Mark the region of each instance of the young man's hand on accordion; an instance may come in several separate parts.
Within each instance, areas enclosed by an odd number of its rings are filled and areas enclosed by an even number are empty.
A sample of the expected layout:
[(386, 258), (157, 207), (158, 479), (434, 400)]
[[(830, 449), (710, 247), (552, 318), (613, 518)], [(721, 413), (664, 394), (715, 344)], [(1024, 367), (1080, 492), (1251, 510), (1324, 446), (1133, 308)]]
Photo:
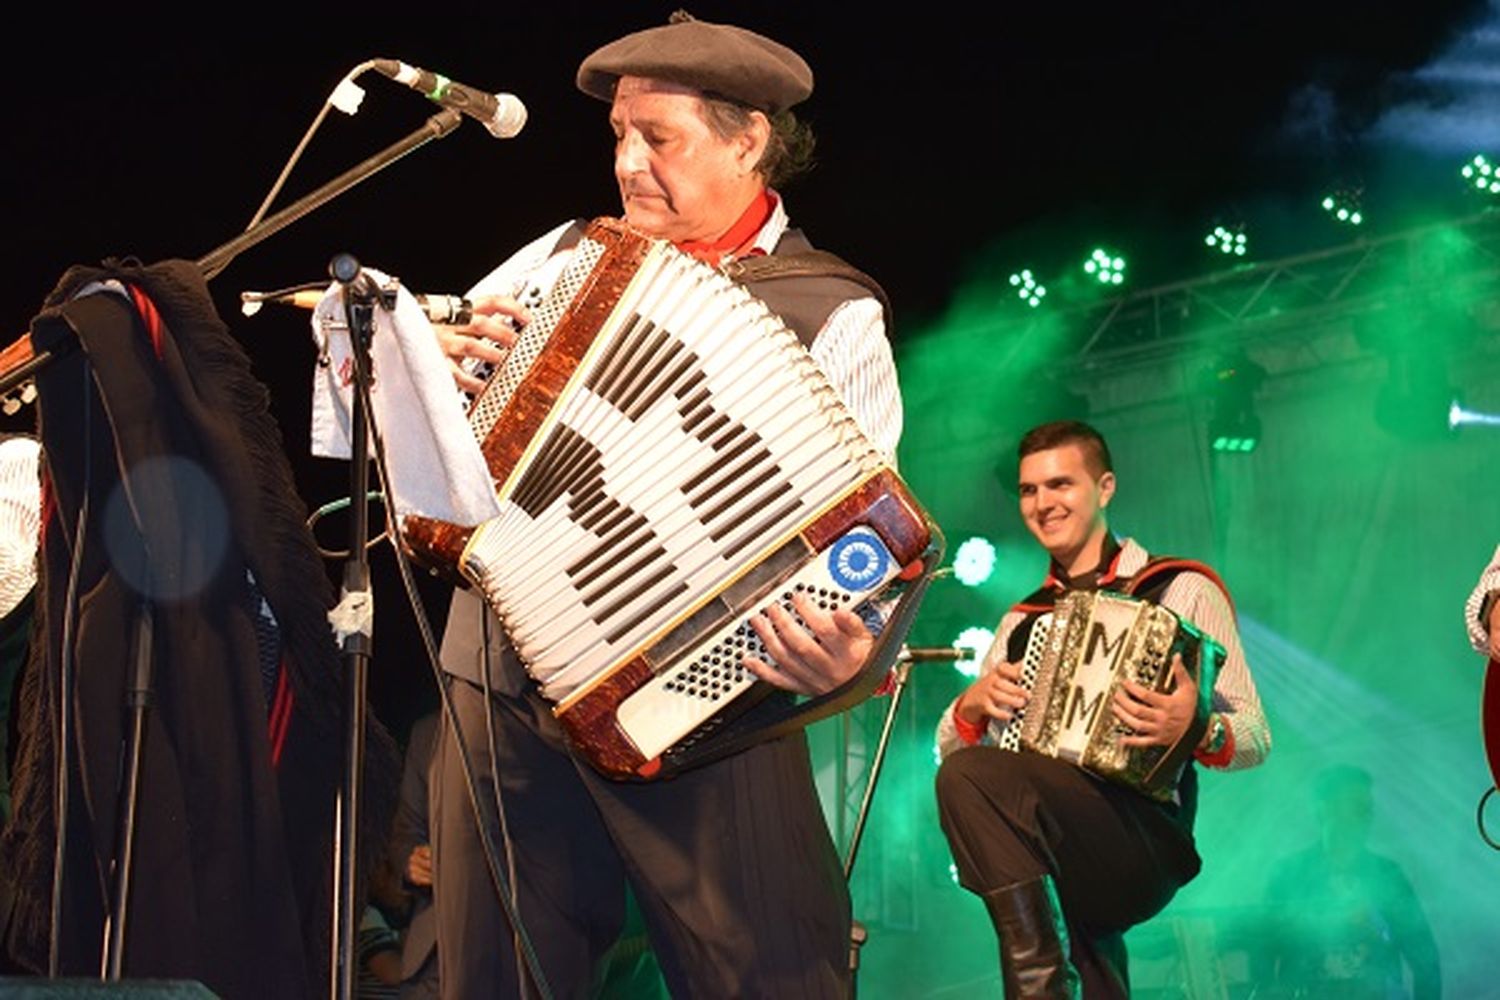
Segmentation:
[(476, 393), (484, 388), (484, 379), (473, 373), (476, 366), (492, 366), (503, 361), (506, 351), (515, 343), (518, 329), (529, 320), (529, 315), (520, 302), (510, 296), (476, 296), (472, 302), (472, 321), (463, 325), (433, 325), (440, 348), (449, 361), (455, 383), (465, 392)]
[(991, 718), (1008, 723), (1017, 711), (1025, 706), (1029, 698), (1029, 692), (1020, 684), (1021, 664), (1001, 661), (991, 670), (984, 673), (970, 685), (960, 697), (956, 707), (957, 715), (971, 726), (979, 726)]
[[(1182, 663), (1180, 655), (1174, 655), (1173, 666), (1174, 686), (1171, 692), (1157, 692), (1127, 680), (1113, 702), (1114, 715), (1134, 733), (1120, 738), (1123, 746), (1174, 745), (1193, 722), (1199, 689)], [(1029, 692), (1019, 683), (1021, 668), (1019, 664), (1002, 661), (971, 684), (959, 698), (956, 707), (958, 717), (973, 727), (992, 719), (1007, 723), (1029, 701)]]
[(1179, 654), (1174, 654), (1172, 666), (1174, 684), (1170, 692), (1157, 692), (1129, 680), (1124, 681), (1114, 700), (1113, 707), (1116, 717), (1132, 729), (1133, 734), (1120, 737), (1120, 745), (1129, 747), (1174, 746), (1194, 721), (1198, 698), (1198, 686), (1186, 669)]
[(771, 605), (766, 611), (749, 619), (774, 663), (768, 663), (752, 656), (744, 659), (745, 666), (760, 679), (780, 688), (803, 694), (821, 694), (834, 689), (854, 676), (865, 662), (874, 644), (874, 636), (857, 613), (841, 608), (830, 612), (820, 608), (803, 593), (793, 596), (793, 603), (806, 628), (778, 604)]

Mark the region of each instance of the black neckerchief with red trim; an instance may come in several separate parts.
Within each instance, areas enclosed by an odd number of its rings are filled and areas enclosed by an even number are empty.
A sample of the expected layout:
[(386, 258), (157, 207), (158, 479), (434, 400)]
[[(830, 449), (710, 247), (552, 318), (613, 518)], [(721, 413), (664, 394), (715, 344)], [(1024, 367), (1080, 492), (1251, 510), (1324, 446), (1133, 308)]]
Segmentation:
[(1007, 646), (1007, 660), (1018, 663), (1024, 654), (1033, 624), (1038, 617), (1053, 610), (1059, 597), (1071, 590), (1119, 589), (1118, 564), (1124, 549), (1112, 534), (1106, 534), (1099, 563), (1091, 570), (1072, 577), (1055, 559), (1050, 561), (1047, 575), (1040, 588), (1013, 606), (1010, 611), (1023, 613), (1026, 617), (1011, 634)]
[(1012, 631), (1007, 644), (1007, 659), (1018, 663), (1024, 654), (1034, 620), (1054, 608), (1059, 597), (1073, 590), (1107, 590), (1159, 603), (1171, 583), (1183, 572), (1195, 572), (1206, 577), (1218, 587), (1233, 608), (1233, 603), (1226, 586), (1216, 572), (1205, 563), (1170, 555), (1152, 555), (1137, 572), (1129, 576), (1119, 576), (1118, 565), (1124, 550), (1112, 535), (1106, 537), (1100, 562), (1093, 570), (1071, 577), (1053, 560), (1049, 566), (1048, 575), (1039, 589), (1012, 606), (1010, 611), (1022, 613), (1026, 618)]

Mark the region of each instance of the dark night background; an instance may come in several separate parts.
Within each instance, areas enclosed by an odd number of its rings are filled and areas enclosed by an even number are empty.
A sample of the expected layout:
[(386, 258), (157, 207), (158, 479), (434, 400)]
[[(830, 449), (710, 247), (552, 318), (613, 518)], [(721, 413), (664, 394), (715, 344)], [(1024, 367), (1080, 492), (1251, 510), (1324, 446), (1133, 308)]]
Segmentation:
[[(1068, 228), (1133, 233), (1135, 283), (1183, 277), (1172, 243), (1228, 208), (1303, 200), (1329, 181), (1381, 184), (1382, 176), (1357, 139), (1390, 104), (1425, 96), (1413, 72), (1489, 15), (1489, 6), (1469, 0), (1380, 5), (1276, 2), (946, 6), (855, 10), (845, 5), (699, 3), (690, 10), (703, 19), (743, 22), (804, 52), (816, 74), (815, 95), (799, 110), (819, 134), (817, 168), (786, 191), (790, 214), (814, 239), (882, 280), (895, 303), (897, 347), (940, 313), (954, 288), (1010, 246)], [(565, 217), (616, 211), (604, 106), (575, 91), (572, 74), (584, 53), (622, 33), (664, 21), (673, 5), (559, 3), (450, 10), (409, 5), (237, 7), (193, 14), (75, 5), (31, 9), (32, 25), (12, 36), (5, 222), (4, 320), (17, 338), (65, 268), (115, 255), (198, 258), (234, 237), (247, 223), (328, 94), (343, 75), (368, 58), (401, 58), (484, 90), (515, 92), (531, 114), (518, 138), (497, 142), (472, 122), (411, 154), (242, 255), (212, 282), (217, 301), (267, 382), (310, 508), (344, 496), (345, 469), (306, 458), (307, 387), (312, 357), (304, 314), (238, 315), (238, 293), (320, 279), (333, 253), (348, 251), (421, 291), (461, 291), (515, 247)], [(275, 211), (417, 128), (431, 111), (422, 97), (372, 72), (360, 77), (367, 96), (357, 116), (329, 115), (274, 206)], [(373, 686), (375, 698), (398, 731), (429, 691), (397, 589), (384, 589)], [(1264, 229), (1293, 253), (1310, 237)], [(330, 544), (343, 543), (333, 520), (323, 523)], [(1414, 169), (1431, 169), (1417, 150)]]
[[(816, 72), (815, 94), (797, 109), (818, 134), (817, 167), (784, 190), (794, 224), (883, 283), (894, 304), (896, 357), (907, 399), (903, 470), (941, 463), (946, 430), (990, 434), (991, 409), (960, 413), (958, 383), (986, 394), (1004, 351), (967, 365), (989, 334), (943, 339), (963, 303), (1017, 309), (1004, 278), (1024, 265), (1061, 274), (1101, 240), (1130, 257), (1129, 291), (1194, 280), (1209, 271), (1201, 237), (1217, 221), (1248, 224), (1257, 261), (1286, 258), (1476, 212), (1456, 173), (1474, 153), (1500, 154), (1500, 0), (1086, 3), (1048, 5), (692, 4), (695, 16), (752, 27), (801, 51)], [(219, 307), (264, 380), (308, 509), (348, 496), (348, 465), (309, 457), (307, 425), (314, 358), (307, 313), (276, 306), (242, 317), (239, 294), (324, 279), (332, 256), (346, 251), (420, 292), (461, 292), (516, 248), (568, 217), (616, 213), (605, 105), (576, 91), (573, 73), (584, 54), (624, 33), (664, 22), (677, 4), (559, 2), (521, 5), (244, 5), (184, 10), (87, 4), (31, 6), (8, 35), (8, 138), (0, 207), (8, 264), (0, 278), (0, 320), (17, 340), (67, 267), (119, 256), (199, 259), (243, 230), (336, 83), (365, 60), (392, 57), (525, 102), (530, 120), (519, 137), (499, 142), (469, 120), (244, 253), (210, 283)], [(1286, 510), (1278, 543), (1330, 520), (1343, 542), (1311, 557), (1334, 582), (1306, 607), (1280, 585), (1302, 553), (1241, 541), (1233, 571), (1260, 687), (1277, 718), (1278, 758), (1224, 792), (1200, 829), (1220, 852), (1182, 908), (1247, 897), (1302, 816), (1294, 794), (1345, 729), (1369, 729), (1357, 752), (1381, 758), (1385, 800), (1422, 804), (1384, 811), (1446, 917), (1444, 946), (1471, 982), (1487, 982), (1478, 890), (1457, 853), (1474, 847), (1468, 770), (1443, 784), (1445, 813), (1432, 804), (1429, 760), (1478, 770), (1470, 713), (1479, 696), (1474, 670), (1446, 670), (1446, 683), (1408, 683), (1405, 662), (1364, 634), (1429, 635), (1397, 627), (1385, 594), (1406, 582), (1373, 575), (1346, 600), (1339, 545), (1403, 574), (1393, 552), (1424, 564), (1422, 603), (1453, 609), (1431, 613), (1433, 675), (1458, 644), (1456, 607), (1493, 543), (1494, 504), (1448, 494), (1455, 470), (1489, 463), (1494, 438), (1394, 444), (1337, 407), (1361, 387), (1300, 410), (1305, 382), (1288, 377), (1266, 421), (1316, 439), (1347, 432), (1367, 464), (1393, 470), (1379, 506), (1303, 454), (1268, 447), (1222, 479), (1242, 492), (1223, 522), (1246, 531)], [(918, 805), (930, 801), (930, 724), (961, 680), (925, 673), (903, 760), (885, 782), (883, 826), (854, 899), (877, 918), (869, 984), (898, 996), (969, 974), (991, 976), (993, 939), (941, 870), (948, 856)], [(358, 115), (329, 114), (274, 205), (277, 210), (416, 130), (435, 110), (416, 93), (368, 71)], [(410, 607), (385, 546), (373, 550), (377, 620), (369, 687), (375, 711), (398, 736), (437, 699)], [(937, 480), (960, 498), (931, 495), (937, 506), (993, 513), (1015, 539), (1001, 557), (1036, 554), (997, 488), (972, 470)], [(1317, 202), (1332, 189), (1361, 191), (1369, 219), (1362, 237), (1330, 224)], [(1125, 448), (1137, 467), (1178, 410), (1151, 426), (1149, 406)], [(1358, 714), (1380, 704), (1405, 719), (1419, 729), (1387, 739)], [(423, 576), (420, 598), (440, 635), (448, 588)], [(910, 914), (895, 883), (871, 888), (900, 862), (919, 874)], [(971, 934), (931, 937), (918, 917), (929, 902), (946, 926), (963, 919)], [(317, 528), (325, 547), (343, 548), (347, 524), (333, 515)], [(1244, 851), (1240, 823), (1253, 810), (1268, 835)], [(1182, 538), (1206, 533), (1196, 508), (1182, 507)], [(930, 596), (923, 615), (936, 624), (958, 613)], [(1133, 499), (1138, 524), (1152, 523), (1149, 489)], [(953, 453), (984, 454), (990, 442), (957, 441)], [(946, 995), (975, 995), (978, 978)], [(1346, 495), (1370, 509), (1339, 509)], [(5, 429), (29, 426), (25, 409)]]

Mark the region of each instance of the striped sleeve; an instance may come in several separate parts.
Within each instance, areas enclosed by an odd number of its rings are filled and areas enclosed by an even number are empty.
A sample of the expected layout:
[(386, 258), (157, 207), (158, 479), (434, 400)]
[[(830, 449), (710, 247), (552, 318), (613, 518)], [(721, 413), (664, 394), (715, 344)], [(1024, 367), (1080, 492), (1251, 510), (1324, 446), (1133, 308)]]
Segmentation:
[(0, 442), (0, 615), (8, 614), (17, 607), (35, 585), (37, 577), (37, 555), (39, 543), (41, 485), (39, 475), (40, 444), (34, 439), (22, 436)]
[[(838, 391), (843, 402), (863, 432), (894, 467), (903, 420), (903, 410), (892, 352), (886, 336), (883, 308), (873, 297), (847, 300), (834, 309), (814, 340), (810, 353), (820, 369)], [(869, 603), (868, 608), (879, 621), (865, 623), (877, 636), (894, 610), (895, 601), (884, 600)]]
[[(956, 722), (955, 712), (960, 697), (950, 702), (944, 710), (939, 720), (936, 732), (936, 745), (939, 756), (945, 758), (955, 751), (974, 743), (961, 735)], [(1022, 614), (1012, 611), (1002, 617), (995, 639), (981, 661), (978, 677), (994, 670), (997, 665), (1004, 661), (1011, 634), (1024, 618)], [(995, 741), (998, 722), (992, 719), (987, 721), (984, 741), (991, 743)]]
[(508, 258), (473, 285), (467, 292), (467, 297), (473, 298), (485, 295), (519, 295), (528, 280), (554, 256), (554, 249), (564, 233), (574, 222), (570, 220), (561, 224), (517, 250)]
[(1488, 655), (1490, 650), (1490, 640), (1488, 624), (1485, 618), (1490, 601), (1500, 590), (1500, 545), (1490, 562), (1482, 572), (1476, 585), (1465, 604), (1464, 616), (1466, 628), (1472, 647), (1481, 654)]
[[(516, 299), (527, 309), (536, 308), (550, 291), (571, 256), (571, 250), (557, 251), (557, 245), (574, 222), (563, 223), (524, 246), (469, 288), (465, 298), (472, 299), (487, 296), (508, 296)], [(488, 379), (494, 370), (491, 363), (478, 358), (468, 357), (458, 362), (468, 374), (483, 381)]]
[(892, 352), (885, 330), (882, 306), (875, 298), (864, 297), (843, 302), (833, 311), (813, 342), (811, 352), (819, 367), (839, 391), (844, 402), (861, 428), (893, 465), (903, 425), (903, 410)]
[(1162, 598), (1162, 605), (1180, 614), (1225, 647), (1226, 656), (1213, 688), (1212, 707), (1228, 726), (1232, 753), (1221, 767), (1228, 770), (1248, 768), (1262, 763), (1272, 747), (1270, 730), (1246, 659), (1232, 608), (1222, 590), (1207, 577), (1195, 572), (1184, 572), (1174, 579)]

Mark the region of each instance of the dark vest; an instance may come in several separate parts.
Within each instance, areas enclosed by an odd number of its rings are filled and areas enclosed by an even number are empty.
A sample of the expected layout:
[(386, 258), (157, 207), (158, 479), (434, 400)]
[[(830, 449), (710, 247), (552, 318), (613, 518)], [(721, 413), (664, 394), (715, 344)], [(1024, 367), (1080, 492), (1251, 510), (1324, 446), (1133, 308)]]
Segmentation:
[[(744, 285), (794, 331), (803, 345), (809, 349), (834, 310), (846, 301), (862, 298), (874, 298), (881, 303), (887, 335), (893, 328), (893, 314), (888, 297), (877, 281), (830, 252), (815, 249), (800, 229), (790, 228), (784, 232), (772, 254), (738, 259), (726, 264), (724, 271), (730, 278)], [(553, 253), (572, 248), (584, 236), (587, 220), (576, 220), (559, 238)]]
[(787, 229), (771, 255), (748, 257), (731, 262), (725, 269), (730, 277), (742, 283), (795, 331), (804, 346), (809, 348), (833, 311), (844, 302), (871, 296), (881, 302), (887, 335), (893, 328), (892, 310), (886, 293), (875, 280), (831, 253), (815, 249), (799, 229)]

